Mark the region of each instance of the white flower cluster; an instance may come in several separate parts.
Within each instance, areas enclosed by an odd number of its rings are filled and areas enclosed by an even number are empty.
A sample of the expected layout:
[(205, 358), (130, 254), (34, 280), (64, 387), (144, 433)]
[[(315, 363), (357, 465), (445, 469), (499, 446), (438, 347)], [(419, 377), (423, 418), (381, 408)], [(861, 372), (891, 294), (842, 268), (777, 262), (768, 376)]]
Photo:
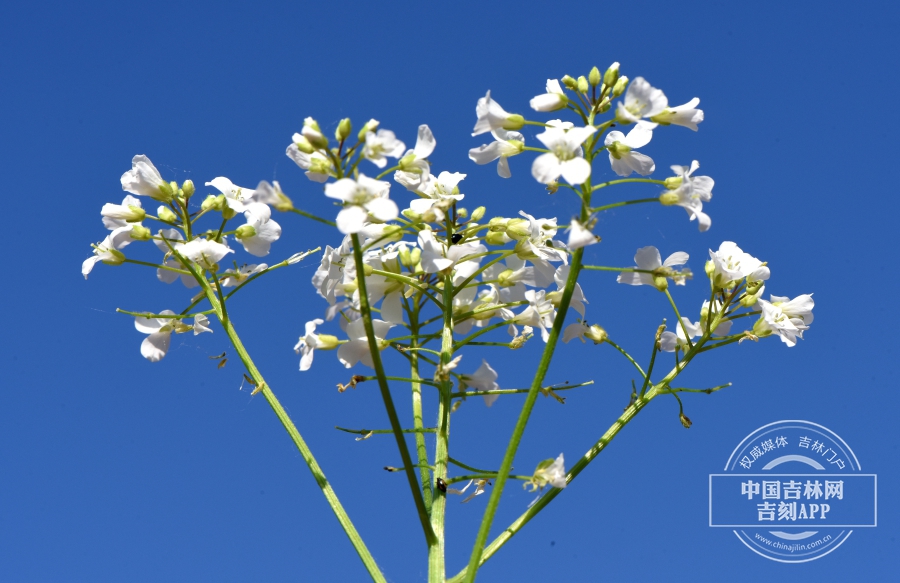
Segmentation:
[[(94, 254), (82, 263), (82, 274), (86, 279), (98, 262), (117, 265), (130, 261), (121, 250), (134, 241), (152, 241), (164, 255), (156, 270), (157, 278), (167, 284), (179, 279), (190, 289), (200, 285), (190, 270), (213, 273), (222, 287), (233, 287), (268, 268), (266, 264), (236, 265), (219, 273), (219, 262), (234, 251), (229, 245), (228, 236), (240, 242), (246, 252), (257, 257), (269, 255), (271, 244), (281, 237), (281, 226), (271, 218), (271, 205), (282, 210), (290, 207), (290, 201), (281, 191), (278, 183), (261, 182), (255, 190), (239, 187), (223, 176), (206, 183), (220, 192), (216, 195), (211, 194), (194, 210), (189, 205), (195, 187), (189, 179), (180, 188), (175, 182), (166, 182), (146, 155), (136, 155), (132, 161), (132, 168), (121, 176), (122, 189), (129, 193), (120, 204), (105, 203), (101, 210), (103, 225), (112, 232), (101, 242), (93, 245)], [(182, 324), (179, 318), (136, 317), (136, 328), (149, 336), (141, 345), (141, 353), (154, 363), (167, 354), (170, 332), (211, 332), (206, 315), (197, 315), (193, 327)], [(201, 215), (218, 212), (223, 220), (218, 231), (197, 232), (194, 223)], [(155, 216), (147, 213), (138, 197), (132, 195), (149, 197), (161, 203)], [(246, 222), (229, 232), (224, 232), (225, 222), (241, 214)], [(157, 221), (161, 227), (155, 234), (142, 223), (148, 220)], [(174, 312), (166, 310), (158, 315), (175, 316)]]

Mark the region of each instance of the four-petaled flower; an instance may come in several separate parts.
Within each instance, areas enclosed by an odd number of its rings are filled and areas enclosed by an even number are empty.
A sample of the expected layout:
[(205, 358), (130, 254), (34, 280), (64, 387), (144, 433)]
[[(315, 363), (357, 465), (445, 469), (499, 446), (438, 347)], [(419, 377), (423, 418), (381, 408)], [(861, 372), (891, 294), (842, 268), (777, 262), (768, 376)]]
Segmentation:
[(536, 136), (550, 151), (539, 156), (534, 161), (532, 167), (532, 173), (535, 179), (544, 184), (548, 184), (555, 181), (561, 176), (572, 185), (578, 185), (583, 183), (591, 176), (591, 165), (584, 159), (581, 144), (597, 131), (594, 126), (578, 127), (572, 127), (571, 123), (549, 122), (550, 127)]

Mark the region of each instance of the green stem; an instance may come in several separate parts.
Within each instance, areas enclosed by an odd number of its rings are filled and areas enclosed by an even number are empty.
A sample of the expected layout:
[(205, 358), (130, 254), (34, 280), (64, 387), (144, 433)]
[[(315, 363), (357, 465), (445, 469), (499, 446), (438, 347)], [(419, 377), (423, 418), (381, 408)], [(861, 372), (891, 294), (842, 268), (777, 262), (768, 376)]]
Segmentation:
[[(425, 506), (428, 513), (431, 514), (433, 502), (433, 492), (430, 475), (427, 450), (424, 434), (418, 431), (415, 436), (415, 443)], [(422, 382), (434, 383), (420, 380), (419, 369), (419, 356), (417, 351), (411, 351), (410, 356), (410, 380), (413, 414), (413, 422), (416, 429), (424, 428), (422, 408)], [(418, 301), (419, 297), (417, 293), (412, 308), (408, 308), (408, 302), (405, 302), (411, 330), (414, 337), (411, 343), (411, 347), (415, 348), (418, 342), (415, 337), (419, 330), (418, 317)], [(431, 432), (437, 432), (436, 428)]]
[[(368, 341), (371, 356), (378, 380), (380, 390), (397, 443), (410, 487), (424, 532), (427, 543), (431, 545), (435, 536), (429, 523), (427, 510), (413, 469), (413, 465), (386, 379), (381, 358), (379, 341), (375, 336), (367, 294), (365, 276), (358, 278), (360, 309)], [(358, 235), (355, 233), (351, 235), (357, 274), (365, 274), (361, 247)]]
[(578, 248), (573, 255), (569, 274), (555, 321), (544, 350), (530, 389), (511, 437), (490, 497), (483, 518), (472, 552), (466, 576), (466, 582), (470, 583), (474, 580), (494, 517), (499, 505), (499, 500), (512, 466), (514, 458), (537, 397), (550, 364), (557, 342), (562, 329), (580, 269), (584, 248)]
[(597, 185), (592, 188), (592, 192), (617, 184), (628, 183), (650, 183), (654, 184), (665, 185), (665, 181), (646, 178), (626, 178), (624, 179), (619, 179), (606, 182)]
[(335, 227), (336, 223), (330, 220), (322, 218), (307, 212), (295, 208), (291, 208), (291, 211), (299, 215), (319, 222), (330, 226)]
[(611, 209), (635, 204), (650, 203), (659, 203), (659, 198), (647, 198), (645, 199), (638, 199), (627, 201), (623, 201), (609, 204), (593, 208), (591, 211), (595, 213), (598, 212)]
[(244, 347), (216, 293), (205, 279), (198, 274), (191, 264), (173, 250), (176, 256), (186, 265), (203, 288), (207, 298), (215, 311), (226, 334), (257, 387), (256, 391), (260, 391), (288, 433), (307, 465), (346, 534), (360, 557), (373, 580), (377, 582), (387, 582), (343, 507), (312, 453), (283, 407), (265, 381)]

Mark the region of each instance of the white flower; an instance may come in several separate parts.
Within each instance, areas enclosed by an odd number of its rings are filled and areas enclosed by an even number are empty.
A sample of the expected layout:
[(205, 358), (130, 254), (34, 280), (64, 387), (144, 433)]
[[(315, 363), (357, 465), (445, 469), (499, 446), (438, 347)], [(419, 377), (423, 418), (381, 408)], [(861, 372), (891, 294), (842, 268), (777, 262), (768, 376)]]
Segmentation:
[(415, 191), (420, 190), (430, 175), (430, 166), (426, 158), (433, 153), (436, 146), (436, 141), (433, 134), (428, 125), (422, 123), (418, 130), (417, 140), (415, 148), (406, 152), (399, 162), (401, 169), (394, 173), (394, 179), (408, 189)]
[(506, 129), (515, 130), (521, 128), (522, 124), (515, 119), (522, 117), (507, 112), (496, 102), (492, 100), (488, 91), (485, 97), (478, 100), (476, 108), (477, 120), (473, 130), (472, 137), (498, 129)]
[[(558, 289), (554, 292), (547, 293), (547, 297), (557, 309), (561, 303), (563, 292), (569, 276), (570, 268), (568, 265), (561, 265), (556, 270), (554, 274), (554, 279)], [(583, 318), (585, 315), (585, 309), (584, 304), (589, 303), (584, 296), (580, 283), (576, 282), (571, 295), (570, 306), (580, 314)]]
[[(291, 143), (286, 150), (286, 155), (292, 159), (300, 168), (306, 170), (305, 175), (311, 180), (315, 182), (322, 183), (326, 182), (330, 176), (334, 174), (334, 168), (332, 162), (321, 152), (315, 151), (310, 154), (300, 151), (296, 143)], [(296, 142), (301, 136), (301, 134), (294, 133), (294, 140)]]
[[(175, 326), (179, 321), (173, 318), (154, 318), (136, 317), (135, 322), (135, 327), (138, 331), (150, 335), (141, 343), (141, 353), (144, 357), (152, 362), (157, 362), (165, 356), (169, 348), (171, 333), (175, 330)], [(159, 315), (175, 315), (175, 312), (168, 310), (163, 310)]]
[(362, 156), (372, 162), (379, 168), (383, 168), (387, 165), (386, 157), (398, 158), (402, 156), (405, 149), (405, 145), (402, 141), (398, 140), (392, 131), (383, 129), (379, 129), (377, 133), (372, 131), (367, 132), (365, 136), (365, 142)]
[(213, 270), (216, 264), (228, 253), (233, 253), (233, 250), (223, 244), (200, 238), (202, 239), (195, 239), (187, 243), (176, 246), (176, 251), (185, 258), (199, 265), (204, 269)]
[(711, 220), (709, 216), (702, 212), (703, 203), (711, 200), (714, 180), (707, 176), (691, 176), (694, 171), (700, 167), (698, 161), (694, 160), (690, 167), (675, 165), (670, 167), (677, 177), (666, 179), (667, 184), (677, 185), (674, 189), (663, 193), (660, 198), (660, 202), (667, 206), (675, 205), (683, 207), (688, 213), (691, 220), (697, 219), (700, 232), (706, 231), (711, 225)]
[(746, 277), (749, 283), (759, 282), (767, 280), (770, 275), (770, 270), (763, 262), (744, 252), (733, 242), (725, 241), (720, 246), (718, 251), (709, 250), (712, 266), (707, 268), (707, 272), (715, 287), (722, 289), (731, 288), (733, 283)]
[(546, 85), (546, 93), (535, 97), (530, 100), (530, 105), (534, 110), (542, 112), (549, 112), (564, 108), (568, 102), (564, 92), (557, 79), (548, 79)]
[(469, 150), (469, 158), (479, 165), (487, 164), (499, 158), (497, 169), (500, 177), (509, 178), (511, 174), (508, 161), (508, 157), (516, 155), (524, 151), (525, 138), (521, 133), (514, 131), (508, 131), (501, 128), (491, 131), (496, 141)]
[(577, 338), (583, 343), (585, 343), (585, 337), (593, 341), (595, 345), (604, 342), (609, 336), (603, 328), (596, 324), (588, 326), (586, 322), (582, 320), (571, 324), (566, 327), (563, 334), (563, 342), (567, 343), (572, 340)]
[(132, 242), (131, 234), (132, 228), (131, 224), (114, 229), (100, 244), (94, 245), (94, 255), (83, 262), (82, 267), (82, 274), (86, 280), (96, 263), (101, 262), (113, 265), (119, 265), (124, 261), (125, 257), (119, 250), (123, 248)]
[(430, 174), (422, 183), (421, 190), (415, 191), (425, 198), (414, 199), (410, 203), (410, 209), (415, 213), (423, 217), (426, 222), (443, 222), (446, 210), (455, 202), (463, 200), (465, 195), (459, 193), (458, 184), (465, 178), (466, 174), (443, 171), (437, 178)]
[(209, 320), (207, 316), (203, 314), (199, 314), (194, 317), (194, 322), (192, 327), (194, 332), (195, 336), (200, 334), (206, 332), (212, 333), (213, 332), (209, 327)]
[(577, 185), (584, 183), (590, 176), (591, 172), (590, 164), (582, 157), (581, 144), (589, 137), (596, 132), (596, 128), (592, 126), (566, 129), (560, 125), (549, 127), (536, 136), (550, 151), (539, 156), (534, 160), (532, 167), (532, 173), (535, 179), (544, 184), (548, 184), (556, 180), (561, 176), (570, 184)]
[[(624, 102), (619, 102), (617, 106), (616, 119), (622, 124), (634, 123), (643, 118), (651, 118), (663, 112), (668, 106), (667, 98), (661, 90), (653, 87), (643, 77), (637, 77), (631, 82), (626, 91)], [(656, 127), (655, 122), (650, 127)]]
[[(676, 334), (667, 330), (662, 333), (660, 337), (660, 350), (668, 352), (674, 352), (676, 348), (684, 350), (688, 347), (687, 338), (693, 339), (702, 333), (700, 322), (693, 323), (686, 317), (681, 318), (682, 325), (676, 325)], [(684, 334), (686, 329), (688, 335)]]
[(803, 294), (791, 300), (787, 297), (770, 296), (771, 302), (762, 299), (758, 300), (762, 313), (760, 320), (754, 325), (753, 332), (758, 336), (763, 336), (774, 333), (778, 335), (782, 341), (790, 347), (795, 346), (798, 338), (802, 339), (804, 331), (808, 329), (813, 320), (813, 314), (814, 302), (811, 294)]
[(562, 452), (555, 460), (547, 460), (538, 465), (531, 482), (535, 489), (542, 488), (548, 484), (553, 487), (561, 489), (565, 488), (567, 484), (565, 466)]
[(524, 295), (529, 304), (522, 312), (510, 320), (509, 334), (516, 337), (517, 331), (515, 324), (521, 324), (540, 328), (542, 339), (546, 344), (549, 338), (549, 332), (548, 328), (552, 328), (556, 314), (556, 311), (553, 305), (546, 296), (545, 290), (527, 290)]
[(288, 211), (293, 208), (292, 201), (283, 193), (278, 181), (275, 181), (271, 184), (266, 181), (261, 181), (256, 188), (254, 199), (257, 202), (272, 206), (281, 211)]
[(633, 171), (644, 176), (651, 174), (655, 169), (655, 164), (651, 158), (633, 150), (649, 143), (652, 138), (652, 125), (642, 122), (631, 129), (627, 135), (619, 131), (612, 131), (607, 134), (604, 143), (607, 147), (612, 168), (619, 176), (629, 176)]
[(685, 275), (673, 276), (673, 268), (686, 263), (690, 256), (684, 252), (676, 252), (672, 254), (663, 262), (657, 248), (652, 245), (638, 249), (634, 258), (636, 268), (654, 273), (630, 272), (623, 272), (618, 275), (616, 282), (631, 285), (649, 285), (656, 286), (655, 277), (659, 276), (666, 277), (672, 277), (677, 285), (685, 285)]
[(244, 215), (248, 222), (237, 230), (237, 234), (241, 235), (238, 239), (242, 244), (247, 252), (255, 256), (261, 257), (268, 254), (272, 243), (281, 237), (281, 228), (278, 223), (270, 219), (271, 211), (267, 205), (256, 202), (246, 205)]
[(140, 200), (130, 195), (126, 195), (123, 200), (121, 205), (117, 205), (109, 203), (105, 204), (101, 209), (102, 221), (105, 227), (111, 230), (125, 226), (131, 223), (140, 223), (147, 214), (142, 208)]
[[(480, 391), (487, 391), (498, 390), (499, 386), (497, 382), (498, 374), (484, 359), (481, 366), (475, 372), (470, 375), (460, 375), (466, 386), (475, 388)], [(482, 395), (486, 404), (489, 408), (500, 395)]]
[(252, 202), (256, 191), (252, 189), (237, 186), (229, 179), (225, 177), (217, 177), (210, 181), (205, 183), (206, 186), (213, 186), (225, 195), (225, 200), (227, 205), (236, 212), (244, 212), (248, 203)]
[(138, 195), (149, 196), (157, 200), (166, 201), (171, 198), (171, 186), (163, 180), (159, 172), (146, 155), (135, 155), (132, 161), (132, 170), (124, 173), (121, 178), (121, 183), (123, 190)]
[(308, 371), (312, 364), (314, 355), (314, 350), (319, 345), (318, 336), (314, 333), (317, 325), (324, 324), (323, 320), (318, 318), (305, 323), (305, 335), (300, 337), (297, 344), (295, 345), (294, 350), (297, 354), (302, 354), (299, 367), (300, 371)]
[(339, 231), (346, 235), (359, 232), (365, 227), (370, 213), (376, 220), (383, 222), (396, 219), (399, 212), (396, 203), (387, 197), (391, 187), (391, 183), (370, 178), (364, 174), (360, 174), (358, 181), (351, 178), (342, 178), (336, 182), (325, 185), (325, 196), (343, 201), (345, 205), (337, 217), (337, 226)]
[(227, 270), (223, 272), (220, 280), (222, 287), (233, 287), (238, 285), (257, 273), (268, 269), (268, 265), (264, 263), (258, 264), (244, 265), (240, 268)]
[[(434, 238), (434, 233), (430, 230), (421, 230), (418, 237), (419, 246), (422, 250), (421, 257), (421, 264), (425, 273), (436, 273), (447, 269), (455, 265), (461, 259), (467, 256), (485, 252), (487, 250), (482, 244), (475, 244), (451, 245), (447, 248), (439, 241)], [(477, 266), (477, 261), (472, 261), (473, 264)], [(463, 263), (470, 263), (468, 260)]]
[[(348, 342), (340, 345), (338, 349), (338, 357), (340, 361), (347, 368), (352, 368), (358, 361), (371, 368), (373, 364), (364, 325), (363, 318), (357, 318), (346, 325), (346, 332), (349, 338)], [(373, 318), (372, 323), (376, 339), (379, 344), (383, 343), (384, 338), (392, 326), (390, 323)]]
[(685, 104), (671, 108), (667, 107), (661, 112), (651, 117), (651, 120), (662, 125), (668, 125), (672, 124), (686, 127), (694, 131), (698, 130), (697, 124), (704, 120), (704, 111), (696, 108), (700, 101), (699, 98), (695, 97)]
[[(157, 276), (158, 280), (169, 285), (179, 278), (186, 288), (190, 289), (198, 287), (200, 285), (190, 273), (178, 273), (169, 269), (157, 268)], [(176, 258), (170, 258), (165, 261), (164, 265), (175, 269), (186, 270), (185, 266), (180, 263)]]
[(590, 230), (586, 228), (577, 220), (573, 219), (571, 222), (569, 229), (569, 237), (567, 245), (570, 250), (574, 250), (579, 248), (599, 242), (599, 238), (593, 234)]

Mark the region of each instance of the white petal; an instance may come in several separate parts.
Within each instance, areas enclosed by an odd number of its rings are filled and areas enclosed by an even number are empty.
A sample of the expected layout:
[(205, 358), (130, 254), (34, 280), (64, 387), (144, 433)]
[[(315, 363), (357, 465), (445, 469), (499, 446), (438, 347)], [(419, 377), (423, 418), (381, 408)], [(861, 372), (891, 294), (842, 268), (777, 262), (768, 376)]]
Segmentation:
[(436, 146), (436, 141), (428, 125), (423, 124), (419, 126), (417, 140), (414, 152), (417, 158), (427, 158), (434, 150)]
[(544, 184), (548, 184), (559, 178), (561, 172), (559, 159), (552, 153), (548, 152), (540, 155), (534, 161), (532, 167), (532, 175), (537, 181)]
[(344, 234), (349, 234), (358, 233), (365, 225), (368, 214), (361, 206), (352, 205), (342, 209), (337, 215), (336, 222), (339, 231)]
[(587, 181), (591, 174), (591, 165), (583, 158), (577, 157), (560, 163), (560, 170), (563, 177), (572, 185), (580, 185)]
[(157, 362), (163, 358), (166, 354), (170, 344), (171, 332), (152, 333), (144, 339), (141, 345), (141, 354), (146, 358), (152, 362)]

